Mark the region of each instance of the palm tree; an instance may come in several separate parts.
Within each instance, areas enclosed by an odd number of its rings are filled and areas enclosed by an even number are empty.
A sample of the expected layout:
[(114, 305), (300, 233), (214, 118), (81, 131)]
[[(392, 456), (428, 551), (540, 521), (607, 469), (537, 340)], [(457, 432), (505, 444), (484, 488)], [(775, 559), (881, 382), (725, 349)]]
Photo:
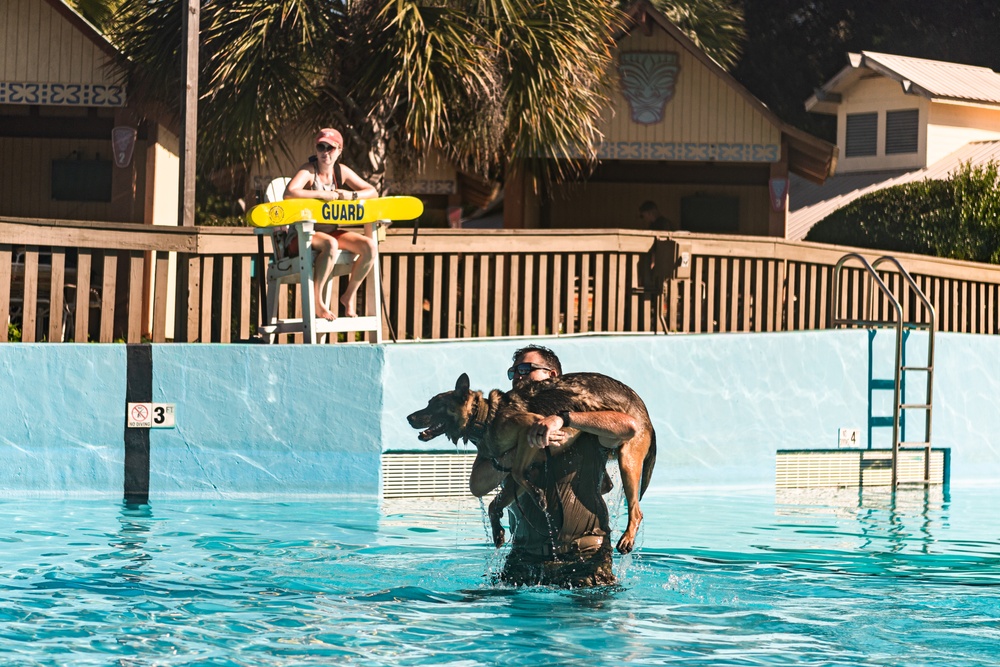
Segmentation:
[(97, 27), (102, 29), (108, 26), (112, 21), (114, 15), (121, 0), (67, 0), (67, 2), (92, 24)]
[(744, 16), (741, 6), (732, 0), (652, 0), (653, 4), (675, 25), (721, 66), (727, 69), (733, 68), (738, 61), (742, 51), (742, 45), (745, 39)]
[[(345, 133), (347, 161), (380, 188), (388, 156), (403, 164), (418, 162), (432, 149), (440, 150), (460, 168), (485, 176), (499, 176), (510, 158), (523, 158), (548, 177), (560, 178), (595, 160), (600, 112), (606, 103), (614, 33), (622, 28), (625, 15), (609, 0), (247, 0), (234, 4), (220, 0), (203, 0), (200, 39), (199, 167), (203, 171), (235, 164), (251, 165), (260, 161), (288, 127), (335, 125)], [(132, 63), (127, 78), (131, 98), (177, 108), (180, 88), (181, 3), (176, 0), (124, 0), (109, 35)], [(726, 4), (727, 0), (689, 0), (710, 5)], [(583, 158), (577, 161), (544, 159), (569, 155)]]

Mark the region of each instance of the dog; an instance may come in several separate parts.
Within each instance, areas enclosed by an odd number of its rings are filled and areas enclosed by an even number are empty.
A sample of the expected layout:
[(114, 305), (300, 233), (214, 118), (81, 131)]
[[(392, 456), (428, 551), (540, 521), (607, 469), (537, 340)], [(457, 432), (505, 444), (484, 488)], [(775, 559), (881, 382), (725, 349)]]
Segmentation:
[[(573, 373), (537, 382), (526, 383), (506, 393), (494, 389), (485, 396), (482, 391), (471, 391), (468, 375), (464, 373), (458, 378), (454, 390), (443, 392), (431, 398), (426, 407), (409, 415), (407, 419), (412, 428), (423, 431), (417, 437), (426, 442), (443, 434), (455, 444), (460, 439), (473, 442), (481, 456), (491, 459), (499, 470), (509, 470), (509, 478), (529, 493), (541, 509), (545, 510), (545, 493), (525, 477), (528, 467), (545, 456), (543, 450), (532, 448), (527, 442), (527, 430), (543, 417), (565, 410), (576, 412), (603, 410), (619, 411), (630, 415), (638, 425), (637, 433), (618, 448), (617, 453), (628, 511), (628, 524), (616, 547), (623, 555), (632, 551), (642, 516), (639, 501), (649, 484), (655, 463), (656, 453), (655, 433), (644, 403), (632, 389), (617, 380), (598, 373)], [(495, 546), (500, 547), (504, 541), (504, 532), (500, 522), (504, 508), (514, 500), (518, 487), (505, 481), (501, 491), (490, 504), (489, 513)], [(581, 434), (577, 429), (564, 428), (568, 435), (566, 448)]]

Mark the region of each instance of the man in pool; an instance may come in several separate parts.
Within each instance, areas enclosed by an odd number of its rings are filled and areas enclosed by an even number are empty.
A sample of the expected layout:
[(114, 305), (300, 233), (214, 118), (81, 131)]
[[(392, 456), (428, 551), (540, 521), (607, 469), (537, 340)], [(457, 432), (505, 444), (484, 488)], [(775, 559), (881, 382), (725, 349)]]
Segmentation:
[[(635, 435), (636, 425), (631, 416), (618, 411), (561, 413), (544, 417), (529, 432), (529, 445), (557, 451), (566, 439), (565, 418), (582, 433), (571, 448), (558, 456), (547, 456), (545, 463), (532, 466), (527, 472), (530, 480), (545, 491), (549, 509), (548, 515), (521, 489), (510, 507), (512, 547), (498, 580), (517, 585), (593, 586), (613, 584), (617, 581), (612, 570), (612, 546), (610, 542), (609, 512), (602, 495), (612, 488), (604, 470), (610, 454), (622, 443)], [(508, 374), (515, 388), (526, 382), (536, 382), (561, 375), (561, 365), (557, 355), (546, 347), (532, 345), (515, 351)], [(470, 477), (470, 489), (478, 498), (486, 495), (506, 478), (507, 472), (495, 469), (489, 457), (477, 455)]]

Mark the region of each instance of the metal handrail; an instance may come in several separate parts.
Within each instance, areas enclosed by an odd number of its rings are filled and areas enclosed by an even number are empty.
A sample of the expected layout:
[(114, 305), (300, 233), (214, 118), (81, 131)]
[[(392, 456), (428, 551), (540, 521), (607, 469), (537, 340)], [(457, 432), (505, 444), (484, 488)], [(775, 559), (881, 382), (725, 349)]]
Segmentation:
[[(847, 253), (834, 266), (831, 307), (831, 326), (845, 325), (878, 326), (893, 325), (896, 331), (893, 413), (892, 489), (897, 486), (898, 471), (899, 431), (901, 402), (900, 397), (901, 385), (903, 338), (903, 311), (901, 303), (877, 273), (878, 264), (888, 261), (895, 265), (910, 287), (930, 313), (927, 391), (929, 404), (932, 390), (932, 363), (934, 347), (934, 332), (936, 328), (936, 310), (910, 275), (893, 256), (882, 256), (871, 263), (859, 253)], [(868, 319), (851, 319), (839, 317), (840, 299), (840, 280), (841, 272), (847, 262), (853, 259), (860, 263), (870, 279), (866, 286), (866, 298), (869, 315)], [(876, 285), (888, 300), (896, 313), (895, 323), (891, 320), (878, 320), (873, 317), (874, 307), (872, 284)], [(926, 410), (926, 426), (925, 481), (929, 480), (931, 410), (928, 406)]]
[[(891, 256), (884, 256), (879, 258), (872, 263), (873, 269), (877, 270), (879, 265), (883, 262), (890, 262), (895, 266), (925, 307), (929, 313), (930, 317), (928, 332), (927, 374), (926, 385), (928, 406), (930, 405), (932, 394), (934, 348), (935, 350), (936, 310), (932, 304), (909, 273), (900, 263), (897, 259)], [(929, 406), (925, 411), (925, 420), (926, 450), (924, 461), (924, 477), (925, 481), (930, 479), (930, 449), (932, 418), (932, 411)], [(894, 450), (898, 445), (894, 441)]]

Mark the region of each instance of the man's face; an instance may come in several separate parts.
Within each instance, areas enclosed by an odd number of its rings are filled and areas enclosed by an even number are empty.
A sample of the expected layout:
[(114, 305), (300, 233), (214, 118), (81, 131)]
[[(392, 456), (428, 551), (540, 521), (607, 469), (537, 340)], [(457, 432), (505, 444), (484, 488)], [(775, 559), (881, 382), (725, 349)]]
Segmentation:
[[(557, 375), (556, 371), (550, 370), (540, 354), (535, 351), (530, 351), (516, 359), (514, 365), (515, 369), (512, 383), (515, 388), (524, 382), (529, 381), (535, 382), (547, 379)], [(524, 375), (518, 373), (516, 367), (521, 364), (531, 364), (541, 368), (534, 368)]]
[(642, 211), (639, 215), (641, 220), (648, 226), (652, 224), (655, 220), (657, 216), (657, 211), (653, 210), (651, 211)]

